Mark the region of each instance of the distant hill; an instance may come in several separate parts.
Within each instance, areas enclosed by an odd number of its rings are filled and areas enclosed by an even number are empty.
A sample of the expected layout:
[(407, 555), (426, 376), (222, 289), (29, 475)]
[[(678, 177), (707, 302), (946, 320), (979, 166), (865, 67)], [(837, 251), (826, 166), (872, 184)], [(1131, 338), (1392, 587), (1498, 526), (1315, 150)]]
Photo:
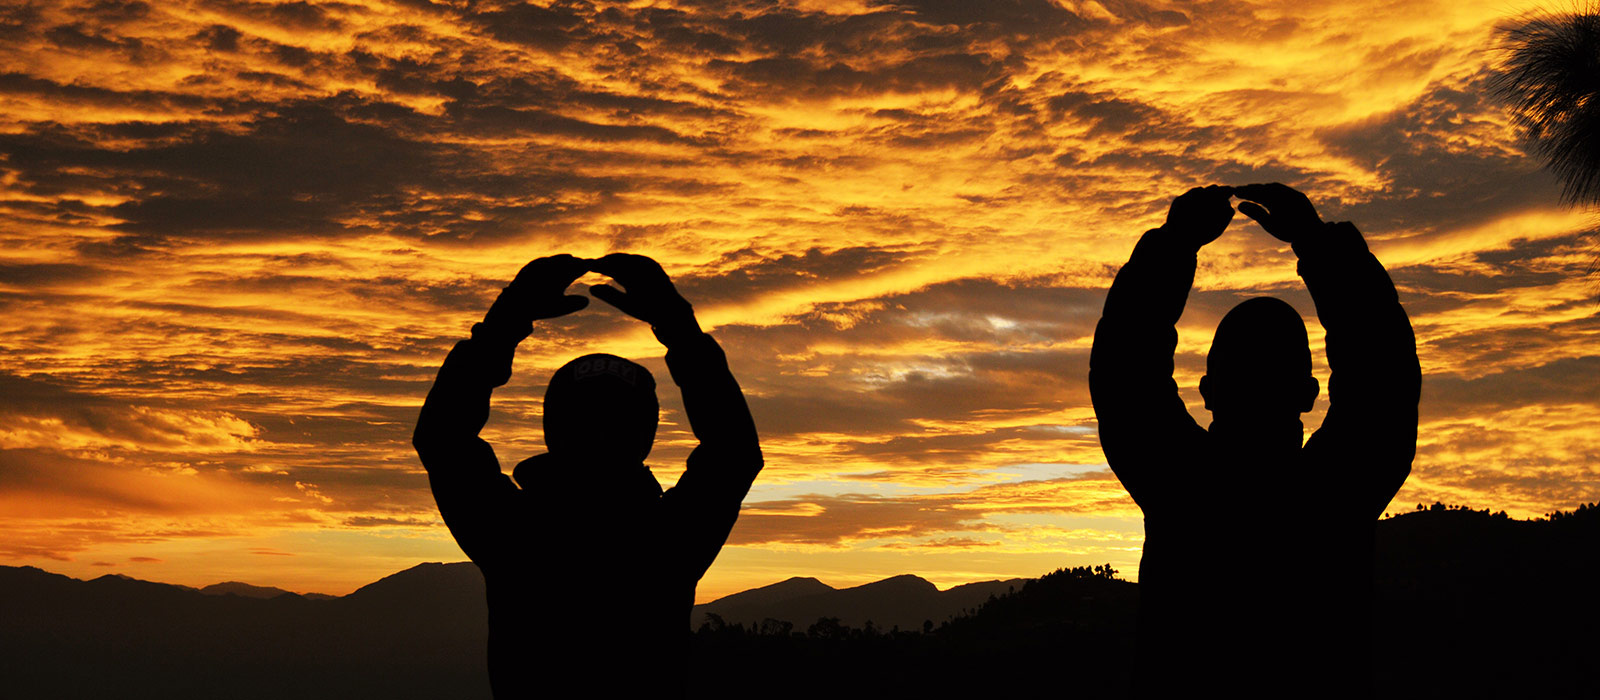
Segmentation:
[[(1503, 514), (1437, 505), (1378, 521), (1375, 528), (1373, 673), (1378, 698), (1600, 698), (1600, 674), (1594, 670), (1600, 646), (1600, 508), (1591, 506), (1533, 521), (1514, 520)], [(775, 697), (809, 697), (821, 687), (832, 697), (865, 698), (890, 697), (956, 698), (1005, 693), (1127, 696), (1135, 666), (1138, 587), (1106, 567), (1064, 569), (1031, 581), (936, 629), (934, 634), (893, 634), (819, 622), (808, 626), (726, 625), (694, 635), (696, 675), (716, 680), (696, 687), (694, 698), (744, 698), (744, 688), (761, 687)], [(1217, 575), (1235, 577), (1246, 586), (1279, 586), (1267, 573), (1239, 566), (1249, 551), (1223, 542), (1218, 548)], [(807, 679), (800, 686), (771, 685), (774, 679)]]
[(235, 595), (248, 598), (269, 599), (284, 595), (297, 595), (289, 591), (280, 588), (259, 586), (233, 581), (208, 585), (197, 590), (201, 593), (211, 595)]
[(727, 617), (736, 610), (746, 608), (757, 608), (776, 605), (799, 598), (836, 591), (836, 589), (814, 578), (806, 577), (793, 577), (783, 581), (733, 594), (695, 607), (696, 612), (708, 611)]
[(1590, 506), (1535, 521), (1514, 520), (1498, 513), (1437, 505), (1378, 522), (1375, 569), (1375, 652), (1380, 658), (1397, 660), (1380, 666), (1378, 682), (1399, 697), (1549, 697), (1600, 698), (1600, 675), (1594, 659), (1600, 658), (1600, 508)]
[(0, 696), (31, 699), (116, 697), (172, 700), (219, 698), (275, 700), (281, 698), (490, 698), (485, 667), (486, 611), (481, 576), (471, 563), (421, 565), (386, 578), (348, 596), (319, 600), (288, 593), (267, 598), (208, 594), (188, 587), (142, 581), (114, 575), (83, 581), (29, 567), (0, 567), (0, 676), (5, 678)]
[(922, 629), (925, 622), (940, 623), (977, 608), (992, 596), (1003, 595), (1025, 583), (1026, 578), (972, 583), (941, 591), (932, 583), (913, 575), (900, 575), (856, 587), (835, 589), (813, 578), (792, 578), (782, 582), (732, 595), (693, 608), (691, 627), (697, 628), (708, 621), (708, 612), (728, 624), (758, 625), (768, 619), (789, 622), (801, 629), (821, 618), (835, 618), (844, 626), (863, 626), (870, 621), (879, 629)]
[[(313, 699), (489, 698), (485, 660), (487, 617), (482, 578), (475, 565), (426, 563), (378, 580), (344, 597), (320, 599), (234, 582), (202, 590), (111, 575), (83, 581), (29, 567), (0, 567), (0, 696), (8, 698)], [(1135, 647), (1138, 587), (1105, 567), (1060, 570), (1037, 579), (987, 582), (943, 590), (909, 574), (840, 590), (811, 578), (796, 578), (725, 597), (694, 609), (700, 631), (692, 636), (691, 698), (791, 697), (962, 697), (1060, 686), (1078, 694), (1125, 695)], [(1537, 521), (1438, 505), (1378, 522), (1375, 567), (1375, 647), (1379, 697), (1600, 697), (1600, 676), (1593, 669), (1600, 652), (1600, 508), (1589, 507)], [(1249, 553), (1219, 547), (1218, 571), (1254, 585), (1274, 585), (1270, 578), (1236, 564)], [(708, 612), (720, 616), (722, 625), (705, 625)], [(922, 622), (933, 621), (933, 634), (922, 634)], [(767, 617), (791, 623), (762, 625)]]
[(344, 601), (367, 607), (397, 609), (429, 600), (430, 607), (474, 607), (486, 609), (483, 580), (479, 569), (470, 562), (424, 563), (386, 577), (362, 587), (343, 597)]
[[(1041, 691), (1052, 696), (1126, 696), (1133, 654), (1133, 631), (1136, 618), (1137, 584), (1115, 578), (1109, 567), (1062, 570), (1034, 579), (974, 586), (971, 595), (1005, 584), (998, 594), (972, 606), (973, 613), (935, 622), (931, 633), (923, 633), (921, 625), (855, 627), (829, 617), (793, 627), (772, 624), (705, 626), (692, 638), (691, 698), (734, 700), (750, 696), (747, 689), (759, 687), (765, 698), (952, 698), (1033, 695)], [(925, 595), (932, 585), (915, 577), (897, 577), (854, 589), (865, 595)], [(952, 589), (945, 594), (965, 595), (969, 592)]]

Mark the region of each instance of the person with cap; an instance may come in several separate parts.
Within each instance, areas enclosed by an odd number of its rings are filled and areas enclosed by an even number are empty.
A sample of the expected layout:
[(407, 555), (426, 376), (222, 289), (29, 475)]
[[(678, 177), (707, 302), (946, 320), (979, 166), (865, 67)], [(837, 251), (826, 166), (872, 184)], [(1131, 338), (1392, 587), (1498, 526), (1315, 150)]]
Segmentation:
[[(1145, 540), (1139, 573), (1141, 603), (1134, 685), (1142, 697), (1179, 697), (1218, 691), (1229, 697), (1358, 697), (1371, 694), (1371, 585), (1375, 523), (1408, 475), (1416, 449), (1420, 372), (1413, 332), (1390, 278), (1353, 224), (1323, 222), (1306, 196), (1282, 184), (1195, 188), (1173, 200), (1165, 225), (1145, 233), (1111, 285), (1094, 337), (1089, 384), (1106, 461), (1144, 514)], [(1231, 196), (1243, 199), (1239, 209), (1279, 240), (1289, 243), (1326, 335), (1325, 352), (1330, 371), (1328, 408), (1321, 427), (1306, 441), (1300, 415), (1312, 410), (1318, 392), (1304, 321), (1291, 305), (1269, 297), (1248, 299), (1228, 312), (1217, 327), (1198, 389), (1213, 422), (1205, 430), (1191, 417), (1173, 379), (1178, 322), (1194, 279), (1198, 249), (1220, 237), (1234, 216)]]
[[(655, 260), (639, 255), (614, 254), (593, 260), (561, 255), (532, 260), (503, 291), (484, 317), (448, 354), (423, 405), (413, 439), (446, 526), (484, 576), (489, 614), (489, 675), (494, 697), (682, 697), (685, 692), (688, 633), (697, 582), (713, 562), (735, 523), (742, 501), (763, 463), (752, 415), (717, 342), (701, 330), (691, 308)], [(546, 389), (542, 414), (547, 452), (522, 461), (507, 477), (492, 447), (478, 435), (488, 419), (491, 391), (509, 381), (516, 346), (531, 334), (533, 322), (579, 311), (589, 299), (564, 293), (576, 279), (591, 271), (606, 275), (622, 286), (594, 285), (589, 293), (649, 325), (666, 350), (665, 364), (682, 394), (684, 414), (698, 442), (674, 487), (664, 490), (644, 462), (654, 443), (659, 411), (653, 376), (645, 367), (614, 355), (592, 354), (572, 360), (555, 372)]]

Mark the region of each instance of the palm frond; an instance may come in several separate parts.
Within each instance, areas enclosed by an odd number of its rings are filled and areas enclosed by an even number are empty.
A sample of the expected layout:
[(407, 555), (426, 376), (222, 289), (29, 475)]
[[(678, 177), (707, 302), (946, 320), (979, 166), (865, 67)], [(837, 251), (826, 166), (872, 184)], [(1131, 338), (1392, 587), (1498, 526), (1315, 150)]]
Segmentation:
[(1541, 13), (1502, 27), (1500, 34), (1503, 61), (1491, 85), (1494, 92), (1508, 103), (1515, 124), (1523, 130), (1547, 165), (1562, 181), (1566, 200), (1576, 204), (1600, 204), (1600, 7), (1592, 4), (1574, 13)]

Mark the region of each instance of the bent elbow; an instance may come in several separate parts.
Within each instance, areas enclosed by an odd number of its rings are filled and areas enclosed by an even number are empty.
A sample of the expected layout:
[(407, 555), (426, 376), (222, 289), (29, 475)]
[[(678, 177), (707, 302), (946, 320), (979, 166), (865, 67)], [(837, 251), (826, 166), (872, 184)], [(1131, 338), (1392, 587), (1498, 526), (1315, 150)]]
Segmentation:
[(447, 440), (439, 432), (419, 423), (412, 436), (411, 444), (425, 468), (441, 450)]
[(729, 464), (739, 465), (740, 471), (749, 475), (752, 480), (764, 467), (764, 456), (758, 445), (753, 444), (725, 454)]
[(425, 419), (419, 421), (414, 429), (411, 440), (412, 447), (420, 452), (437, 440), (433, 431), (429, 429)]
[(745, 480), (753, 482), (765, 466), (763, 454), (758, 445), (753, 444), (742, 448), (729, 455), (729, 464), (738, 465), (738, 470)]

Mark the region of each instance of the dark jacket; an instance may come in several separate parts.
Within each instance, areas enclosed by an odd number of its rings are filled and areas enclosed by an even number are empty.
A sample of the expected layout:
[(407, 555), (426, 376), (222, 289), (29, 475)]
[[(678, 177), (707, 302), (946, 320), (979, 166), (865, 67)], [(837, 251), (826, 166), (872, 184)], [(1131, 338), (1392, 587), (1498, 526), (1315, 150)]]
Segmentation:
[(507, 382), (516, 341), (485, 332), (479, 324), (472, 339), (459, 342), (445, 360), (419, 417), (415, 442), (443, 518), (464, 551), (484, 573), (490, 614), (489, 669), (496, 698), (558, 697), (562, 687), (590, 697), (682, 697), (689, 617), (697, 582), (715, 559), (738, 515), (740, 504), (763, 463), (752, 418), (720, 346), (701, 332), (669, 343), (666, 364), (681, 392), (687, 418), (698, 441), (677, 484), (665, 492), (645, 465), (593, 465), (545, 454), (518, 465), (513, 479), (504, 475), (492, 447), (477, 435), (487, 419), (491, 389)]

